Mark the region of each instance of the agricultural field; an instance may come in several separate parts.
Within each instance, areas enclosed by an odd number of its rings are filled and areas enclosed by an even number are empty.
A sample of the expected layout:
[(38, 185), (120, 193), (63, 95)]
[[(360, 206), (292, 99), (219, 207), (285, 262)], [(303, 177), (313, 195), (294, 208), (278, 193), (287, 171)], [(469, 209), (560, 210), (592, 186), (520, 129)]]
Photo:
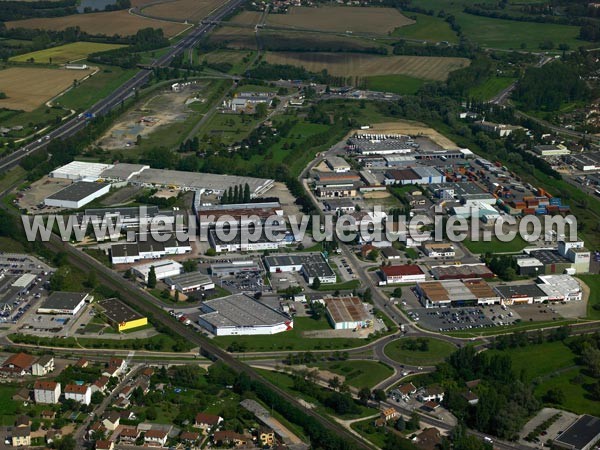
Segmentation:
[(288, 64), (302, 67), (313, 72), (320, 72), (324, 70), (335, 76), (354, 76), (361, 77), (383, 75), (405, 75), (416, 78), (440, 81), (445, 80), (450, 72), (468, 66), (470, 60), (463, 58), (429, 57), (409, 56), (385, 56), (362, 54), (312, 53), (271, 52), (266, 54), (266, 60), (273, 64)]
[(316, 366), (320, 369), (326, 370), (345, 377), (346, 383), (358, 389), (365, 387), (372, 388), (384, 380), (393, 375), (393, 370), (385, 364), (375, 361), (344, 361), (340, 362), (330, 362), (320, 363)]
[(171, 37), (185, 30), (190, 26), (173, 22), (159, 21), (130, 14), (127, 10), (115, 11), (84, 14), (78, 14), (61, 17), (49, 18), (37, 18), (6, 22), (5, 24), (7, 28), (19, 28), (57, 30), (63, 30), (70, 27), (78, 27), (83, 31), (95, 35), (115, 34), (124, 35), (133, 35), (141, 29), (150, 27), (161, 28), (167, 37)]
[(64, 45), (11, 57), (9, 61), (18, 62), (26, 62), (60, 64), (83, 59), (93, 53), (107, 51), (123, 47), (124, 45), (87, 42), (76, 42)]
[(471, 89), (469, 93), (469, 96), (479, 101), (488, 101), (505, 89), (511, 85), (515, 80), (515, 78), (509, 77), (492, 77), (487, 80), (482, 84)]
[(412, 24), (414, 22), (402, 14), (397, 9), (372, 7), (367, 8), (336, 6), (325, 6), (317, 8), (297, 7), (291, 8), (287, 14), (270, 14), (267, 19), (267, 25), (321, 31), (384, 34), (391, 32), (396, 28)]
[(71, 86), (75, 79), (80, 80), (91, 74), (91, 70), (81, 70), (73, 71), (61, 69), (35, 68), (27, 68), (14, 67), (0, 71), (0, 85), (8, 97), (0, 101), (0, 108), (27, 111), (32, 111)]
[(152, 17), (170, 20), (191, 21), (198, 22), (209, 15), (213, 11), (225, 3), (223, 0), (177, 0), (156, 4), (151, 4), (141, 8), (142, 14)]
[(449, 24), (442, 19), (437, 17), (414, 13), (406, 13), (409, 18), (414, 20), (414, 24), (398, 27), (391, 35), (402, 38), (428, 41), (433, 42), (441, 42), (446, 41), (450, 43), (458, 43), (458, 38), (455, 32), (451, 29)]
[(222, 50), (218, 50), (208, 53), (200, 53), (197, 57), (198, 63), (205, 61), (210, 64), (229, 64), (232, 66), (228, 73), (237, 74), (241, 74), (245, 69), (248, 63), (252, 58), (254, 54), (253, 52), (244, 51)]
[(367, 77), (363, 78), (366, 84), (366, 88), (370, 90), (377, 91), (394, 93), (404, 95), (411, 95), (416, 93), (420, 89), (424, 82), (423, 80), (403, 75), (378, 75), (380, 76)]

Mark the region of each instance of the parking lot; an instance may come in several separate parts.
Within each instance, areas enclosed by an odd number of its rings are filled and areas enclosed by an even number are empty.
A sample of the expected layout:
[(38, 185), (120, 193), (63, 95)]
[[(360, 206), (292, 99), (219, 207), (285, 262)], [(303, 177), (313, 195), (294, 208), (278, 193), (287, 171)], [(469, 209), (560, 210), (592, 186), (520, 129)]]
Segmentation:
[(356, 276), (352, 268), (349, 264), (346, 258), (342, 257), (333, 257), (331, 261), (337, 266), (340, 276), (346, 281), (353, 280)]
[(265, 286), (260, 272), (245, 272), (232, 276), (222, 277), (215, 283), (233, 293), (238, 292), (243, 292), (252, 293), (261, 292), (265, 290), (270, 290), (269, 286)]

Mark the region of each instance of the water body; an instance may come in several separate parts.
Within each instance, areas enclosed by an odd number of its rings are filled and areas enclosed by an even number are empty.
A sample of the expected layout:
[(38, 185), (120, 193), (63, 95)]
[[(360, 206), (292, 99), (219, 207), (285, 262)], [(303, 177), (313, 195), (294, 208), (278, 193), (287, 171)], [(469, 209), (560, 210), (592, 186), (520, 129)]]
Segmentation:
[(116, 4), (116, 0), (82, 0), (77, 8), (79, 13), (83, 13), (87, 10), (95, 11), (94, 10), (100, 11), (104, 11), (107, 6)]

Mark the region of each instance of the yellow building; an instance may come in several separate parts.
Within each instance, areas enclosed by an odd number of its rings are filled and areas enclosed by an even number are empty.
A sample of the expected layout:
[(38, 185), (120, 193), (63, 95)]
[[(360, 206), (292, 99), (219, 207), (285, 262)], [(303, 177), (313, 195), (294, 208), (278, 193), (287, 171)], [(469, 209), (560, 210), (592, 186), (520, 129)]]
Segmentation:
[(103, 310), (103, 313), (109, 322), (117, 331), (122, 332), (144, 326), (148, 324), (148, 319), (124, 303), (120, 300), (115, 298), (101, 300), (98, 304)]

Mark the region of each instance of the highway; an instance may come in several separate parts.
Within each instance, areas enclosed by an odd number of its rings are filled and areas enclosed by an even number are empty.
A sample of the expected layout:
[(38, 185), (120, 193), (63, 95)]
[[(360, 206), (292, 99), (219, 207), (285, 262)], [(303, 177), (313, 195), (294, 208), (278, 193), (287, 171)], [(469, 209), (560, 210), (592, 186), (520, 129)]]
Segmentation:
[[(147, 83), (152, 73), (150, 69), (140, 69), (135, 75), (105, 98), (99, 101), (87, 110), (71, 119), (34, 141), (18, 149), (11, 154), (0, 160), (0, 172), (5, 171), (18, 164), (20, 160), (33, 153), (44, 148), (54, 139), (64, 139), (72, 136), (86, 127), (90, 117), (103, 116), (126, 100)], [(161, 57), (155, 60), (152, 67), (160, 67), (169, 64), (171, 60), (188, 49), (193, 48), (204, 35), (215, 27), (218, 21), (240, 6), (243, 0), (232, 0), (214, 13), (197, 26), (186, 36), (174, 45)]]

